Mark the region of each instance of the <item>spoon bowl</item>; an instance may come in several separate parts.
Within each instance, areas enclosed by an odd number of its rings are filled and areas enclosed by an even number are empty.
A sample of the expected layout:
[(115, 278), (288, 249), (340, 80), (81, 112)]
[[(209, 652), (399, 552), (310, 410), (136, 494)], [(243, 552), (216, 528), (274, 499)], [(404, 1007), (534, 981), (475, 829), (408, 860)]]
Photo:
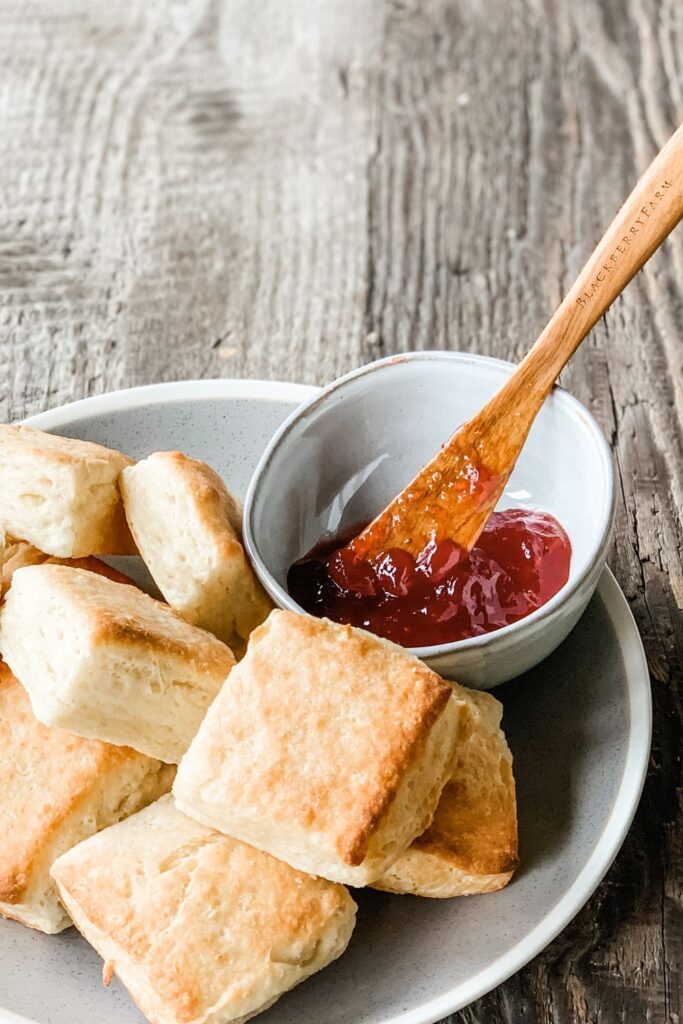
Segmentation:
[[(513, 363), (465, 353), (421, 352), (380, 360), (342, 377), (296, 410), (275, 434), (256, 469), (246, 498), (244, 521), (245, 544), (262, 583), (278, 606), (302, 611), (286, 590), (288, 568), (325, 537), (347, 534), (372, 519), (433, 455), (459, 422), (466, 422), (514, 372)], [(541, 409), (497, 508), (517, 507), (551, 512), (566, 529), (573, 547), (569, 581), (547, 604), (518, 622), (483, 636), (411, 650), (441, 675), (486, 690), (535, 666), (566, 638), (590, 600), (603, 567), (614, 515), (614, 485), (611, 452), (597, 424), (586, 408), (560, 388), (555, 388)]]

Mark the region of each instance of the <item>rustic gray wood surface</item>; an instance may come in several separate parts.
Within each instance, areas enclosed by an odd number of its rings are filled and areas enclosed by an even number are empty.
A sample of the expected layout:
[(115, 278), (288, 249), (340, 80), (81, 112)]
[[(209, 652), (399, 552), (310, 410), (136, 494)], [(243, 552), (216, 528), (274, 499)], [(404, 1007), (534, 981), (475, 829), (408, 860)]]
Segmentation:
[[(528, 347), (643, 167), (683, 117), (683, 4), (678, 0), (347, 0), (0, 0), (0, 420), (9, 420), (78, 398), (139, 383), (195, 377), (244, 376), (322, 382), (379, 355), (418, 348), (453, 348), (516, 358)], [(594, 899), (549, 949), (498, 990), (449, 1020), (463, 1024), (510, 1022), (680, 1022), (683, 939), (683, 820), (681, 782), (683, 643), (683, 229), (678, 229), (574, 358), (563, 382), (593, 410), (614, 445), (619, 475), (617, 531), (611, 561), (644, 636), (652, 677), (655, 712), (654, 744), (644, 797), (628, 841)]]

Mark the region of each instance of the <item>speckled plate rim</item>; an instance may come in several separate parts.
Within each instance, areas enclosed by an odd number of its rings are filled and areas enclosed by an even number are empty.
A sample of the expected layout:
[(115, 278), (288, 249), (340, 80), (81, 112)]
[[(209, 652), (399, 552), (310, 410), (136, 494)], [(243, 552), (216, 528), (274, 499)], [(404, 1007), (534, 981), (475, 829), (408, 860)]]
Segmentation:
[(300, 403), (310, 399), (322, 389), (315, 386), (300, 383), (251, 379), (218, 379), (204, 380), (183, 380), (145, 385), (109, 392), (101, 395), (84, 398), (26, 418), (22, 423), (44, 430), (56, 430), (61, 426), (99, 415), (105, 415), (123, 410), (176, 401), (195, 401), (232, 398)]
[[(649, 674), (642, 642), (626, 599), (609, 569), (604, 569), (597, 591), (614, 626), (619, 642), (624, 665), (628, 711), (628, 739), (624, 768), (611, 812), (601, 836), (578, 876), (549, 914), (505, 954), (463, 983), (436, 998), (411, 1009), (384, 1019), (380, 1024), (431, 1024), (471, 1003), (502, 983), (539, 953), (562, 931), (589, 899), (613, 862), (626, 836), (639, 802), (646, 776), (651, 740), (652, 710)], [(221, 379), (206, 381), (183, 381), (143, 386), (84, 399), (26, 419), (24, 423), (41, 429), (54, 430), (92, 416), (109, 414), (123, 409), (174, 401), (238, 398), (296, 403), (309, 399), (317, 389), (308, 385), (270, 381)], [(0, 1020), (5, 1024), (49, 1024), (36, 1021), (0, 1007)]]

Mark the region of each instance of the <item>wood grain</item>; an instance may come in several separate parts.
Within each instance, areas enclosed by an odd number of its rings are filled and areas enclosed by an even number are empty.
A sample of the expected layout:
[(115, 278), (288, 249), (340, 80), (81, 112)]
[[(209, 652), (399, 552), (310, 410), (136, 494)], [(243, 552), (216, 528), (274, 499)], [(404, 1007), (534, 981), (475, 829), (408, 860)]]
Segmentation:
[[(169, 2), (90, 0), (0, 0), (0, 419), (7, 420), (114, 387), (185, 377), (254, 376), (322, 382), (378, 355), (428, 347), (462, 349), (518, 359), (536, 337), (635, 179), (683, 117), (683, 5), (677, 0), (265, 0), (177, 0)], [(683, 953), (683, 818), (680, 757), (683, 734), (683, 234), (678, 230), (592, 333), (564, 374), (564, 383), (592, 409), (613, 442), (620, 482), (616, 538), (611, 561), (643, 634), (653, 681), (656, 733), (644, 797), (626, 845), (589, 905), (542, 955), (489, 996), (451, 1018), (451, 1024), (676, 1024), (681, 1018), (681, 960)]]

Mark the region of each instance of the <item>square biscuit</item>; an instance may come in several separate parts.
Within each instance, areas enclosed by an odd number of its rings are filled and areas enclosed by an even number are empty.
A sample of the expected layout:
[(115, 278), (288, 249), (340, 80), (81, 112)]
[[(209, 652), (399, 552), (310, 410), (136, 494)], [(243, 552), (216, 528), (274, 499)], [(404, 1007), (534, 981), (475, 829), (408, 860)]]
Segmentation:
[(8, 535), (29, 542), (48, 554), (60, 557), (79, 557), (95, 554), (135, 554), (135, 547), (127, 525), (118, 484), (119, 473), (134, 461), (118, 452), (90, 442), (61, 437), (20, 425), (0, 425), (0, 524)]
[(373, 886), (386, 891), (441, 898), (492, 892), (503, 887), (510, 881), (518, 863), (518, 838), (515, 784), (512, 769), (512, 756), (501, 726), (502, 706), (491, 694), (458, 687), (458, 691), (468, 702), (452, 775), (445, 787), (430, 826)]
[(53, 860), (82, 840), (160, 797), (170, 789), (175, 769), (132, 750), (82, 738), (63, 730), (47, 728), (34, 718), (26, 692), (4, 664), (0, 663), (0, 914), (47, 933), (57, 933), (72, 924), (56, 894), (49, 872)]
[(133, 748), (163, 761), (176, 763), (187, 748), (209, 706), (235, 662), (231, 650), (212, 635), (185, 622), (163, 603), (155, 600), (138, 589), (71, 566), (44, 563), (16, 570), (0, 614), (0, 653), (29, 693), (36, 718), (45, 724), (67, 729), (83, 736)]
[(179, 808), (203, 823), (267, 851), (295, 867), (337, 881), (363, 886), (383, 874), (429, 823), (453, 763), (462, 702), (438, 676), (405, 650), (363, 631), (287, 611), (275, 611), (252, 635), (246, 654), (211, 707), (180, 766), (174, 789)]
[(250, 566), (241, 543), (241, 507), (220, 478), (208, 465), (176, 451), (156, 453), (122, 471), (121, 486), (127, 519), (138, 548), (164, 598), (188, 621), (212, 632), (241, 655), (251, 631), (267, 617), (273, 606)]
[(345, 950), (354, 926), (356, 906), (344, 887), (300, 873), (274, 858), (190, 820), (179, 811), (168, 796), (142, 812), (84, 842), (58, 860), (51, 870), (61, 897), (79, 930), (105, 960), (104, 979), (116, 973), (145, 1015), (156, 1024), (225, 1024), (245, 1021), (274, 1003), (280, 995), (337, 958)]

